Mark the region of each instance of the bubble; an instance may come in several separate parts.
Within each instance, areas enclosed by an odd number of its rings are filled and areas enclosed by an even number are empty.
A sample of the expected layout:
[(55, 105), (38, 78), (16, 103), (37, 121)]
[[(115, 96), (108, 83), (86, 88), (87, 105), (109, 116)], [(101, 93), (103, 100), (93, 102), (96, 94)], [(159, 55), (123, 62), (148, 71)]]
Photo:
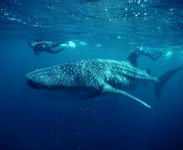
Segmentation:
[(101, 48), (103, 46), (100, 44), (96, 44), (96, 47)]

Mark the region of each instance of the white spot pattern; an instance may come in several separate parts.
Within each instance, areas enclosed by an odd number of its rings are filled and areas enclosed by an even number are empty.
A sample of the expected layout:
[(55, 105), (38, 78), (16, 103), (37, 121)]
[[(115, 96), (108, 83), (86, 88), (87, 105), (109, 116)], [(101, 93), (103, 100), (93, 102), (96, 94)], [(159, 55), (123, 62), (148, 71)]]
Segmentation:
[(106, 83), (117, 89), (127, 89), (131, 86), (137, 85), (137, 81), (142, 80), (147, 80), (156, 81), (156, 78), (152, 77), (145, 72), (145, 71), (132, 66), (128, 63), (124, 61), (107, 60), (103, 59), (92, 59), (90, 60), (82, 60), (74, 62), (57, 65), (51, 67), (45, 68), (31, 72), (31, 73), (27, 74), (27, 78), (32, 81), (39, 84), (50, 88), (57, 87), (92, 87), (96, 89), (101, 89)]

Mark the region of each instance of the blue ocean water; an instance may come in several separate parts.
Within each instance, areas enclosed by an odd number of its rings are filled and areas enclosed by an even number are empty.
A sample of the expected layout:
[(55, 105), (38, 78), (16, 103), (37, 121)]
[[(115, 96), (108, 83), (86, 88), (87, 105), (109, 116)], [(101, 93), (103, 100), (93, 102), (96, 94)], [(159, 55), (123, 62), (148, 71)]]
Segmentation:
[[(152, 85), (137, 87), (137, 90), (131, 93), (149, 103), (153, 107), (149, 110), (134, 101), (122, 96), (111, 94), (104, 94), (93, 99), (66, 101), (62, 99), (56, 98), (48, 92), (46, 96), (38, 91), (29, 88), (26, 81), (25, 76), (30, 71), (40, 68), (62, 63), (81, 59), (96, 58), (120, 60), (124, 60), (132, 50), (138, 47), (148, 51), (165, 51), (167, 55), (163, 56), (157, 60), (153, 61), (143, 56), (139, 58), (139, 68), (150, 69), (153, 76), (159, 76), (163, 73), (182, 64), (183, 60), (183, 0), (69, 0), (1, 0), (0, 5), (0, 66), (1, 70), (0, 75), (0, 150), (41, 150), (45, 149), (54, 150), (80, 150), (109, 149), (134, 150), (138, 149), (143, 150), (174, 150), (183, 149), (183, 95), (182, 91), (183, 87), (183, 70), (175, 75), (164, 87), (159, 101), (156, 100), (154, 90)], [(77, 45), (74, 47), (70, 47), (57, 54), (42, 53), (38, 56), (34, 55), (32, 49), (28, 46), (28, 42), (37, 40), (58, 41), (72, 41)]]

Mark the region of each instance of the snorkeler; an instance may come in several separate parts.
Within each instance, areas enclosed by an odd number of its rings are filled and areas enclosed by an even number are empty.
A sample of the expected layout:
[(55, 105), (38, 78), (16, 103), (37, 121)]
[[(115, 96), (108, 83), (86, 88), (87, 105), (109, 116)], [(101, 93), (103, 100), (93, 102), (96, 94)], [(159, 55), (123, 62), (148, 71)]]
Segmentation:
[(34, 54), (38, 55), (42, 52), (46, 52), (54, 54), (58, 53), (64, 50), (65, 48), (69, 47), (69, 42), (67, 43), (59, 42), (55, 43), (50, 41), (40, 41), (38, 42), (29, 42), (28, 44), (32, 49), (33, 47)]
[(133, 64), (135, 66), (137, 66), (137, 58), (141, 56), (141, 55), (146, 56), (153, 60), (153, 61), (158, 59), (159, 58), (164, 55), (164, 52), (163, 51), (153, 52), (145, 51), (138, 48), (137, 48), (131, 52), (127, 58), (127, 60)]

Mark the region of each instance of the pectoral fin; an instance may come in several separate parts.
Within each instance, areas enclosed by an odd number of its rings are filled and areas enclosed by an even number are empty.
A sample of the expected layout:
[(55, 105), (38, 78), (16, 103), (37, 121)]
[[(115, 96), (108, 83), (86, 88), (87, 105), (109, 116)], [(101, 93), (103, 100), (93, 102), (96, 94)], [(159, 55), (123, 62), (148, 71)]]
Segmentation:
[(147, 103), (132, 95), (124, 91), (116, 89), (111, 86), (107, 84), (107, 85), (104, 86), (103, 91), (104, 92), (111, 93), (120, 94), (128, 97), (129, 98), (130, 98), (140, 103), (146, 107), (149, 108), (151, 108), (151, 106), (147, 104)]

